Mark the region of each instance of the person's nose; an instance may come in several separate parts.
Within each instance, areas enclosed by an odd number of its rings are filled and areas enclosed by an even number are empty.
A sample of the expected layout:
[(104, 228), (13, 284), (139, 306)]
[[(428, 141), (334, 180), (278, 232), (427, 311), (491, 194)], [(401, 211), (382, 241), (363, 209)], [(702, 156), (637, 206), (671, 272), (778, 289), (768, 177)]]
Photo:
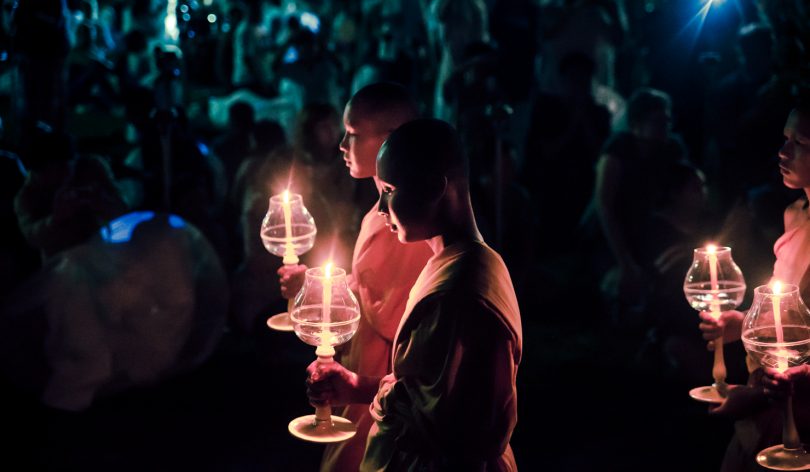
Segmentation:
[(388, 198), (386, 193), (381, 193), (378, 204), (378, 214), (382, 216), (389, 216)]
[(778, 157), (782, 160), (787, 160), (791, 159), (792, 155), (792, 146), (790, 140), (786, 140), (780, 149), (778, 153)]
[(348, 148), (348, 142), (349, 138), (348, 137), (348, 133), (344, 133), (343, 137), (340, 142), (339, 145), (339, 149), (343, 152), (344, 152), (348, 153), (349, 149)]

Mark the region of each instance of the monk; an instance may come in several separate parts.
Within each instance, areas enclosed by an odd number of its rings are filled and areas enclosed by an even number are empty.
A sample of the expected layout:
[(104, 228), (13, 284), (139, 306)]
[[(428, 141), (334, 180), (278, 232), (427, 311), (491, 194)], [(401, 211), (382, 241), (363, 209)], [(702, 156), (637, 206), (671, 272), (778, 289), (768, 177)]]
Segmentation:
[(309, 366), (308, 394), (312, 403), (328, 402), (335, 404), (365, 403), (374, 418), (360, 470), (468, 470), (509, 471), (517, 469), (509, 443), (517, 418), (516, 375), (522, 352), (522, 336), (519, 310), (509, 273), (500, 256), (485, 244), (475, 222), (468, 187), (468, 165), (456, 132), (448, 123), (433, 119), (418, 119), (402, 125), (388, 139), (378, 155), (377, 170), (382, 192), (378, 208), (399, 240), (407, 245), (428, 243), (434, 253), (413, 287), (395, 337), (390, 373), (380, 378), (362, 375), (336, 363), (314, 363)]
[[(339, 347), (336, 358), (348, 368), (365, 376), (380, 377), (388, 372), (394, 334), (402, 316), (410, 289), (432, 253), (427, 244), (402, 245), (388, 229), (376, 203), (363, 218), (354, 250), (349, 284), (360, 305), (361, 317), (358, 329), (349, 343)], [(360, 89), (346, 105), (343, 117), (345, 134), (339, 146), (351, 176), (356, 179), (373, 178), (379, 192), (382, 186), (376, 174), (376, 158), (381, 145), (391, 132), (402, 124), (418, 116), (418, 111), (407, 90), (400, 85), (392, 83), (375, 83)], [(357, 434), (348, 441), (326, 446), (321, 465), (321, 471), (357, 471), (361, 460), (372, 419), (366, 404), (348, 404), (334, 413), (357, 424)], [(294, 297), (303, 285), (305, 266), (300, 265), (290, 268), (284, 267), (280, 269), (282, 295), (286, 298)]]

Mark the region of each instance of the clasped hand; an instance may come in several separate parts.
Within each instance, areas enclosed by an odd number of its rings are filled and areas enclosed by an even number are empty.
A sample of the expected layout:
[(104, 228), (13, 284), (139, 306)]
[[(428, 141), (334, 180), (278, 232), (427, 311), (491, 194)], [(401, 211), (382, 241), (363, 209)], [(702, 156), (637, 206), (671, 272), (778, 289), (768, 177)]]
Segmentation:
[(308, 395), (311, 405), (318, 406), (327, 404), (333, 406), (341, 406), (356, 402), (359, 379), (357, 374), (347, 369), (337, 362), (323, 362), (316, 360), (309, 365), (307, 369), (308, 377), (306, 381)]

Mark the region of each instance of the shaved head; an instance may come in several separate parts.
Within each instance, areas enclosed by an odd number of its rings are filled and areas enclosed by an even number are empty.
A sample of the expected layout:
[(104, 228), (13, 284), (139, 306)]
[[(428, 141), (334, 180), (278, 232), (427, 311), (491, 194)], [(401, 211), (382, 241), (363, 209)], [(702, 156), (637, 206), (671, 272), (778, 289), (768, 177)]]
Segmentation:
[(379, 153), (377, 163), (379, 175), (383, 180), (393, 183), (416, 183), (437, 177), (446, 177), (448, 181), (466, 181), (469, 173), (468, 164), (458, 133), (449, 123), (436, 119), (417, 119), (406, 123), (395, 130), (384, 143)]
[(373, 122), (377, 132), (389, 133), (404, 123), (418, 117), (418, 108), (407, 89), (401, 85), (391, 82), (380, 82), (363, 87), (352, 97), (347, 106), (350, 111), (352, 117), (358, 120)]

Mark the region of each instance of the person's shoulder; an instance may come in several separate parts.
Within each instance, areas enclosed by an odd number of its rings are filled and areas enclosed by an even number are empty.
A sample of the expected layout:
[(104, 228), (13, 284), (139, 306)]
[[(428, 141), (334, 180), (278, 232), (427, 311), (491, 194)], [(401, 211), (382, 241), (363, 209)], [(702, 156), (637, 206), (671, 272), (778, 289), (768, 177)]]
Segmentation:
[(625, 131), (618, 131), (610, 136), (606, 142), (603, 149), (603, 153), (613, 156), (619, 159), (627, 155), (637, 147), (637, 142), (635, 137), (632, 133)]
[(801, 197), (786, 207), (784, 211), (784, 220), (785, 230), (788, 231), (792, 229), (802, 222), (806, 221), (808, 218), (806, 214), (807, 211), (808, 201), (805, 197)]

